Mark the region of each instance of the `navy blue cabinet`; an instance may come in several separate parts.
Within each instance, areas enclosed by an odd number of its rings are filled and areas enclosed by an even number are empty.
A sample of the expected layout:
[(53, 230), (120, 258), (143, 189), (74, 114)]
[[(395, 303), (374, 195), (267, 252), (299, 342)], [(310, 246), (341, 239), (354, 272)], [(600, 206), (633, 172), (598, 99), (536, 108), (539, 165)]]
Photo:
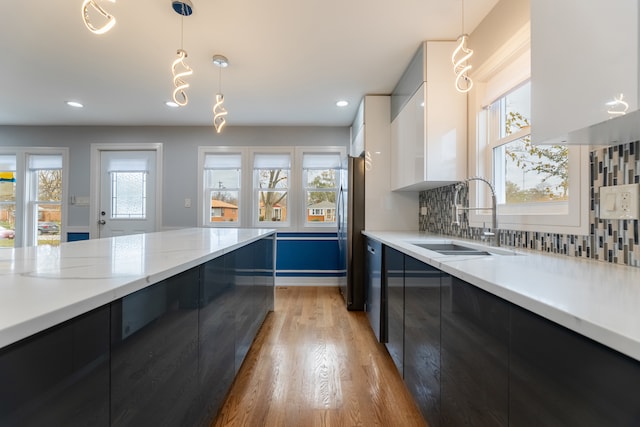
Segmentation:
[(185, 426), (208, 425), (213, 421), (250, 346), (267, 313), (274, 309), (274, 236), (269, 236), (155, 284), (0, 350), (0, 426), (147, 426), (156, 425)]
[(404, 375), (404, 351), (405, 299), (404, 268), (404, 254), (396, 250), (389, 247), (385, 247), (384, 252), (384, 284), (386, 296), (386, 306), (385, 310), (387, 314), (385, 325), (386, 347), (401, 375)]
[(112, 303), (111, 308), (111, 424), (115, 426), (164, 425), (193, 425), (197, 411), (190, 411), (197, 393), (198, 341), (199, 267), (195, 267), (163, 281), (138, 291)]
[(202, 409), (200, 421), (194, 425), (204, 425), (215, 417), (233, 381), (235, 372), (235, 299), (233, 283), (225, 265), (227, 257), (220, 257), (205, 263), (201, 268), (201, 303), (199, 313), (199, 327), (198, 332), (199, 340), (199, 390), (197, 404)]
[(367, 238), (365, 244), (366, 253), (365, 254), (365, 311), (376, 338), (381, 342), (385, 342), (383, 319), (385, 315), (383, 309), (385, 303), (383, 299), (385, 297), (382, 293), (382, 264), (383, 254), (382, 256), (383, 247), (381, 243), (372, 239)]
[(442, 287), (441, 371), (441, 413), (442, 425), (507, 426), (509, 421), (508, 395), (509, 391), (509, 303), (453, 276), (450, 281)]
[(109, 307), (105, 306), (68, 321), (0, 350), (0, 426), (109, 426)]
[(423, 416), (428, 422), (430, 427), (438, 427), (440, 423), (441, 339), (441, 282), (449, 277), (437, 269), (406, 255), (404, 261), (405, 304), (404, 323), (404, 382), (413, 396)]
[(605, 426), (640, 426), (640, 363), (587, 338), (516, 306), (512, 306), (510, 330), (511, 344), (510, 375), (510, 424), (523, 427), (564, 426), (596, 427)]

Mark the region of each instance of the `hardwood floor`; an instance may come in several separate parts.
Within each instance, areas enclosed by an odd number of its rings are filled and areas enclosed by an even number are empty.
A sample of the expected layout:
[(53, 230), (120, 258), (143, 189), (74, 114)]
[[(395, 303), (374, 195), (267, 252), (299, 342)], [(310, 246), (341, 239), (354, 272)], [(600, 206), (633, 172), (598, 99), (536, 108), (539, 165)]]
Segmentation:
[(243, 364), (213, 426), (386, 426), (426, 426), (384, 346), (376, 341), (364, 313), (347, 311), (338, 289), (331, 287), (276, 287), (275, 311), (269, 314)]

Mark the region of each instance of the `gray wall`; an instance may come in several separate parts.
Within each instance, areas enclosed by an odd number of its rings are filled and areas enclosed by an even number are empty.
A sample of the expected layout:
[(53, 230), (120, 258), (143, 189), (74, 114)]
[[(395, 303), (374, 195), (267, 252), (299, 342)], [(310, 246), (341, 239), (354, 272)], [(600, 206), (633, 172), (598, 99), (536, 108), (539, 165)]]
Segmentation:
[[(222, 134), (216, 134), (212, 127), (137, 127), (115, 126), (103, 127), (85, 126), (81, 127), (61, 126), (0, 126), (0, 147), (68, 147), (70, 152), (69, 195), (90, 196), (90, 147), (92, 143), (163, 143), (164, 157), (163, 202), (163, 227), (183, 227), (196, 226), (197, 210), (197, 163), (198, 147), (214, 145), (223, 146), (348, 146), (350, 136), (349, 127), (227, 127)], [(72, 227), (89, 227), (89, 207), (68, 206), (68, 225)], [(194, 202), (191, 209), (184, 209), (184, 198), (191, 198)]]

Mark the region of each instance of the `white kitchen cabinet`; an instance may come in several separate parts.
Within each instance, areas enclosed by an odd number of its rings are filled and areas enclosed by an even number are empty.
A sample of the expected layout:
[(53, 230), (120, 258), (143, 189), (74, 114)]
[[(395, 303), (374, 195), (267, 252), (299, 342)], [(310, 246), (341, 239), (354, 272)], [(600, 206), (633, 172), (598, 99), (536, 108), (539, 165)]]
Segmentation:
[(438, 187), (462, 180), (466, 177), (467, 152), (466, 147), (466, 126), (467, 96), (455, 90), (455, 75), (452, 70), (451, 55), (456, 46), (456, 42), (442, 41), (427, 41), (422, 45), (394, 91), (398, 100), (394, 106), (399, 110), (396, 115), (392, 114), (391, 133), (391, 186), (393, 190), (412, 191)]
[[(637, 0), (588, 1), (581, 0), (536, 0), (531, 2), (531, 78), (532, 84), (531, 107), (531, 120), (532, 142), (536, 144), (564, 143), (585, 144), (593, 142), (580, 137), (589, 133), (579, 133), (567, 140), (568, 133), (608, 120), (615, 116), (607, 112), (613, 108), (606, 104), (623, 94), (623, 100), (629, 104), (628, 113), (638, 109), (638, 54), (639, 44), (638, 29), (639, 13)], [(622, 107), (613, 107), (617, 111)]]
[[(390, 175), (391, 167), (390, 96), (386, 95), (366, 95), (363, 100), (360, 109), (363, 114), (357, 114), (352, 127), (352, 132), (356, 146), (362, 146), (365, 159), (365, 230), (383, 230), (404, 231), (417, 229), (418, 223), (418, 197), (411, 193), (392, 192)], [(355, 149), (358, 154), (360, 149)]]

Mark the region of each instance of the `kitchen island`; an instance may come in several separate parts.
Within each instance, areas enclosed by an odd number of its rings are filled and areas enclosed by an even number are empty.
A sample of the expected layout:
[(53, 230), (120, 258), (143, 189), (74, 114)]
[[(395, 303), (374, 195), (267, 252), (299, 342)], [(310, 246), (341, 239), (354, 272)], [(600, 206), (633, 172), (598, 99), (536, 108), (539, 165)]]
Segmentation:
[[(638, 425), (640, 418), (640, 321), (637, 310), (640, 305), (640, 269), (532, 251), (487, 247), (477, 242), (432, 234), (365, 231), (370, 244), (382, 244), (380, 273), (370, 275), (380, 281), (383, 340), (429, 425), (599, 426), (604, 425)], [(415, 245), (456, 243), (480, 251), (475, 253), (442, 253)]]
[(275, 230), (192, 228), (188, 229), (66, 243), (56, 247), (46, 246), (0, 251), (0, 425), (205, 425), (213, 419), (267, 312), (273, 310)]

